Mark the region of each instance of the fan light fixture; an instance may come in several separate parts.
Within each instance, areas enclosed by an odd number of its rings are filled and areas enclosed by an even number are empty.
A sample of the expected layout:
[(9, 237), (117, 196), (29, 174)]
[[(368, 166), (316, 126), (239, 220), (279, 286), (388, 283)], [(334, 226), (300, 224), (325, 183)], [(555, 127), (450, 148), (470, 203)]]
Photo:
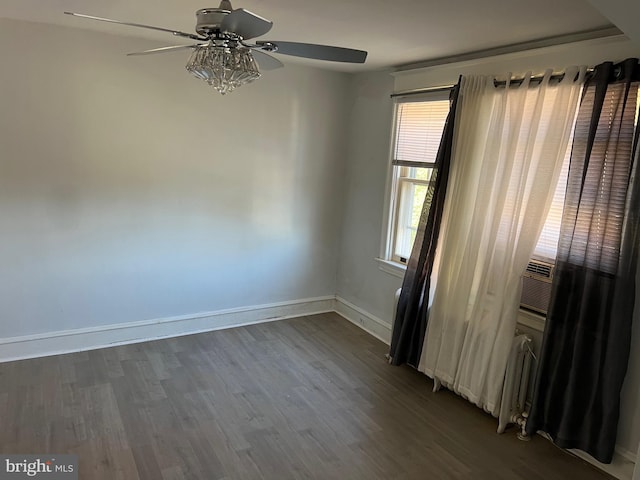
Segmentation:
[(217, 91), (223, 95), (232, 91), (236, 88), (254, 81), (261, 76), (256, 62), (250, 49), (241, 47), (230, 48), (225, 46), (203, 45), (195, 48), (186, 66), (186, 70), (196, 77), (205, 81)]

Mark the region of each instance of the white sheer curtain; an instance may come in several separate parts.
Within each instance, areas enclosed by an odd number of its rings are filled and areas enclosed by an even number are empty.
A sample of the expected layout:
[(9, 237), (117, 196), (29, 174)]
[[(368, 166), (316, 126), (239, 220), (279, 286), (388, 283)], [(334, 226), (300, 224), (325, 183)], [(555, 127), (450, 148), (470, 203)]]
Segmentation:
[(419, 370), (496, 416), (499, 408), (506, 365), (516, 324), (521, 284), (520, 279), (532, 254), (550, 206), (567, 147), (585, 74), (585, 68), (568, 68), (561, 83), (550, 83), (551, 71), (547, 71), (540, 85), (531, 85), (529, 73), (521, 86), (495, 87), (493, 77), (471, 76), (462, 78), (447, 198), (444, 209), (440, 250), (439, 270)]

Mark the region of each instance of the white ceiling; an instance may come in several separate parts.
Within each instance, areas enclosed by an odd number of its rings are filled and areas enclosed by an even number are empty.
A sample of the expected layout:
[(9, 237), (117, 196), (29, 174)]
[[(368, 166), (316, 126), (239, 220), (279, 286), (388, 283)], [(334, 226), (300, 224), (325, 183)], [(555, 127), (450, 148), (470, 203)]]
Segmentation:
[[(357, 66), (314, 61), (315, 65), (344, 71), (367, 70), (400, 65), (604, 27), (611, 23), (586, 0), (397, 0), (393, 1), (371, 0), (325, 0), (321, 2), (298, 0), (235, 0), (234, 8), (243, 7), (275, 22), (274, 29), (262, 39), (298, 41), (334, 45), (367, 50), (369, 54), (366, 65)], [(63, 25), (121, 35), (148, 38), (157, 41), (157, 46), (181, 44), (181, 40), (168, 34), (70, 17), (62, 14), (64, 10), (192, 32), (195, 24), (195, 11), (200, 8), (215, 6), (199, 0), (1, 0), (0, 17)], [(286, 64), (292, 57), (279, 56)]]
[(627, 0), (588, 0), (593, 5), (612, 22), (624, 32), (626, 36), (633, 40), (640, 45), (640, 22), (637, 21), (640, 17), (640, 2)]

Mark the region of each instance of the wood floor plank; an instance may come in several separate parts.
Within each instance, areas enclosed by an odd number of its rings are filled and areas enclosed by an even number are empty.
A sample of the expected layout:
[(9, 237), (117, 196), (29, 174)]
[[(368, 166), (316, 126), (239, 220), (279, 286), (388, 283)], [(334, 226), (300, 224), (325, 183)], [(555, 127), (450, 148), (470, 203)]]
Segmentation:
[(138, 480), (368, 479), (406, 480), (430, 478), (453, 479), (558, 480), (568, 478), (586, 480), (612, 478), (538, 437), (527, 443), (517, 440), (513, 431), (498, 436), (495, 419), (449, 391), (432, 392), (433, 382), (411, 368), (389, 366), (384, 357), (388, 347), (335, 314), (330, 313), (251, 326), (59, 356), (0, 364), (0, 453), (74, 453), (79, 455), (80, 478)]

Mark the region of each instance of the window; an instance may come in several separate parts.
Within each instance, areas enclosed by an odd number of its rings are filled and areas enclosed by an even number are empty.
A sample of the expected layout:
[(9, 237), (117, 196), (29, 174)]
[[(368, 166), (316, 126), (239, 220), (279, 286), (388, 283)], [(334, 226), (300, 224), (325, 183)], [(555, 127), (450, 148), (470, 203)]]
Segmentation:
[(570, 140), (564, 159), (559, 179), (554, 194), (548, 215), (531, 259), (522, 278), (522, 290), (520, 302), (521, 308), (542, 315), (546, 315), (551, 295), (551, 285), (560, 233), (567, 180), (569, 170), (572, 140)]
[(551, 262), (555, 261), (557, 250), (557, 245), (559, 240), (566, 186), (569, 169), (571, 150), (571, 140), (570, 140), (564, 160), (558, 183), (555, 190), (551, 206), (544, 226), (534, 251), (534, 258), (544, 260)]
[[(550, 263), (554, 263), (556, 258), (558, 242), (560, 237), (560, 230), (569, 169), (572, 146), (574, 135), (572, 130), (569, 143), (558, 182), (555, 191), (552, 203), (544, 227), (537, 244), (534, 253), (534, 260), (542, 260)], [(635, 122), (637, 126), (638, 116), (638, 111), (640, 108), (640, 97), (638, 95)]]
[[(398, 264), (407, 264), (416, 234), (422, 208), (434, 170), (436, 157), (450, 105), (447, 92), (398, 99), (396, 104), (392, 151), (392, 169), (388, 228), (386, 234), (386, 249), (383, 259)], [(560, 175), (546, 221), (523, 279), (521, 306), (544, 315), (549, 301), (554, 264), (556, 257), (563, 211), (566, 186), (569, 169), (572, 140), (570, 140), (564, 159)], [(549, 90), (544, 105), (551, 105), (555, 100), (555, 90)], [(535, 108), (534, 95), (526, 100), (530, 109)], [(550, 122), (543, 117), (541, 128), (547, 128)]]
[(427, 96), (400, 99), (396, 105), (396, 109), (392, 156), (392, 179), (386, 259), (403, 264), (407, 262), (414, 242), (421, 212), (434, 170), (435, 162), (446, 119), (450, 108), (447, 91)]
[[(573, 139), (573, 130), (570, 135), (559, 177), (554, 193), (551, 205), (544, 225), (531, 259), (522, 278), (521, 308), (534, 312), (541, 315), (546, 315), (551, 295), (551, 288), (563, 214), (564, 203)], [(553, 104), (557, 91), (549, 89), (545, 98), (545, 106)], [(545, 111), (543, 106), (543, 115), (540, 121), (540, 128), (547, 129), (550, 123), (549, 115), (544, 115)], [(533, 109), (534, 105), (527, 99), (527, 104), (525, 108)]]
[[(392, 169), (390, 203), (386, 254), (383, 258), (396, 264), (407, 264), (416, 234), (422, 208), (434, 170), (436, 157), (450, 105), (449, 104), (449, 91), (415, 97), (400, 98), (396, 103), (395, 120), (392, 149)], [(534, 252), (532, 260), (523, 279), (522, 307), (544, 314), (548, 303), (560, 229), (571, 149), (569, 144), (548, 217)], [(555, 91), (550, 91), (544, 102), (554, 103)], [(535, 108), (535, 96), (527, 99), (527, 108)]]

